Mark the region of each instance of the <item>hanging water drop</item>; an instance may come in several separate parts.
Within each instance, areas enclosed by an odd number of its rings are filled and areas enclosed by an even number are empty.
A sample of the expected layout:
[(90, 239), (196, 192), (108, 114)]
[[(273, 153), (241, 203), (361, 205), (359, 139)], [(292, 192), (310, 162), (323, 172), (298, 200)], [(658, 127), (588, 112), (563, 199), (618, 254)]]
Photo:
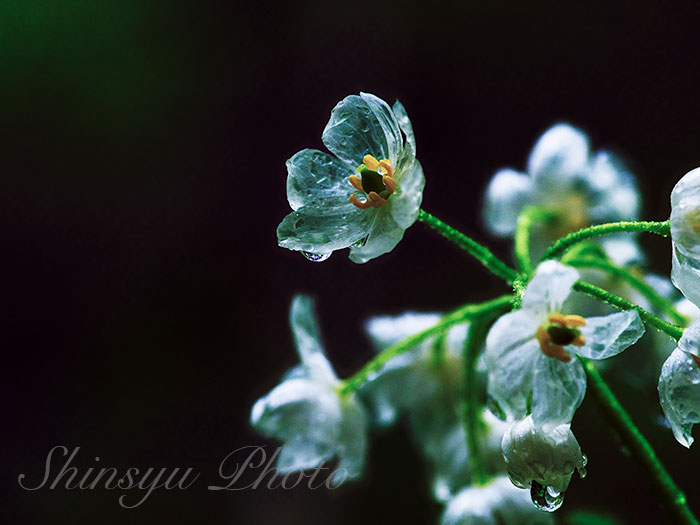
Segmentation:
[(357, 241), (350, 246), (353, 248), (359, 248), (363, 247), (367, 243), (368, 237), (365, 237)]
[(318, 253), (314, 253), (302, 251), (303, 256), (310, 261), (315, 262), (322, 262), (326, 260), (330, 257), (332, 252), (319, 254)]
[(564, 499), (564, 493), (556, 491), (552, 487), (544, 486), (533, 480), (530, 489), (531, 497), (533, 504), (540, 510), (548, 512), (553, 512), (560, 508)]
[(579, 475), (582, 479), (586, 477), (587, 473), (587, 468), (586, 468), (588, 461), (586, 454), (582, 454), (582, 456), (580, 464), (577, 468), (577, 471)]

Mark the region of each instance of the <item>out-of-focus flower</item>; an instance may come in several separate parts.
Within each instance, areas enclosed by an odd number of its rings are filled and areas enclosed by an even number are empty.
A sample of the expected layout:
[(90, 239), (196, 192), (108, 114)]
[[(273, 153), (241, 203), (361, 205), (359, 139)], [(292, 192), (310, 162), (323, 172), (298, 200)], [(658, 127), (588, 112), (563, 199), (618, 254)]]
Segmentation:
[(514, 487), (505, 476), (499, 476), (483, 486), (474, 486), (465, 488), (450, 500), (441, 518), (441, 525), (479, 525), (506, 524), (532, 524), (545, 525), (554, 523), (553, 515), (545, 513), (535, 507), (530, 500), (528, 492)]
[(349, 247), (351, 261), (363, 263), (392, 250), (402, 238), (405, 230), (414, 223), (418, 215), (425, 181), (421, 166), (415, 157), (416, 149), (412, 127), (404, 108), (398, 101), (392, 107), (372, 94), (349, 95), (336, 105), (322, 135), (322, 141), (334, 155), (311, 149), (302, 150), (287, 161), (287, 198), (293, 212), (287, 215), (277, 229), (279, 245), (292, 250), (301, 251), (310, 259), (316, 261), (325, 260), (333, 251)]
[[(619, 159), (605, 151), (591, 153), (587, 136), (579, 130), (567, 124), (557, 124), (543, 134), (532, 149), (527, 164), (527, 174), (510, 169), (504, 169), (496, 173), (487, 187), (484, 211), (485, 222), (493, 233), (502, 236), (512, 236), (520, 213), (525, 206), (533, 205), (553, 212), (555, 218), (551, 222), (533, 231), (532, 242), (533, 251), (537, 256), (554, 240), (568, 233), (589, 225), (613, 221), (638, 219), (640, 204), (640, 196), (635, 180)], [(616, 264), (625, 264), (642, 258), (634, 237), (624, 234), (607, 236), (599, 241)]]
[(682, 177), (675, 186), (671, 194), (671, 213), (670, 222), (673, 245), (672, 252), (672, 280), (676, 287), (693, 303), (700, 306), (700, 168), (696, 168)]
[(685, 329), (676, 349), (670, 355), (663, 365), (659, 379), (658, 388), (661, 406), (677, 441), (686, 447), (690, 447), (694, 440), (691, 435), (691, 431), (694, 424), (700, 423), (700, 321), (695, 321)]
[(534, 481), (545, 490), (551, 497), (555, 498), (564, 493), (568, 486), (574, 471), (578, 470), (580, 475), (584, 476), (587, 459), (582, 453), (579, 445), (568, 424), (550, 425), (536, 425), (532, 417), (528, 417), (515, 423), (505, 432), (502, 443), (503, 454), (507, 464), (509, 477), (514, 484), (521, 488), (530, 487)]
[(485, 357), (488, 373), (488, 392), (499, 404), (511, 420), (521, 420), (531, 413), (536, 425), (570, 423), (585, 394), (586, 380), (582, 364), (576, 359), (572, 359), (572, 353), (592, 359), (603, 359), (616, 355), (637, 341), (644, 332), (644, 327), (636, 310), (623, 311), (600, 317), (585, 317), (562, 314), (563, 306), (579, 276), (577, 270), (550, 259), (539, 265), (533, 278), (524, 291), (521, 309), (504, 315), (493, 325), (487, 337)]
[(284, 442), (277, 460), (277, 467), (282, 474), (316, 467), (323, 462), (334, 458), (338, 459), (338, 468), (331, 482), (338, 484), (360, 475), (363, 469), (367, 445), (367, 416), (356, 395), (340, 396), (339, 391), (340, 383), (326, 357), (320, 342), (320, 334), (311, 299), (305, 296), (296, 296), (291, 305), (290, 322), (301, 364), (288, 372), (278, 386), (256, 402), (251, 411), (251, 424), (263, 434), (276, 438)]
[[(428, 463), (431, 473), (431, 485), (434, 496), (439, 501), (447, 501), (461, 488), (471, 482), (471, 468), (467, 451), (462, 411), (464, 381), (463, 348), (467, 332), (467, 324), (453, 327), (443, 339), (429, 339), (410, 351), (393, 358), (383, 368), (361, 391), (373, 409), (376, 422), (383, 426), (394, 423), (400, 415), (406, 418), (411, 435)], [(366, 329), (378, 351), (436, 324), (442, 317), (438, 314), (407, 313), (397, 316), (376, 317), (367, 322)], [(505, 468), (500, 449), (501, 438), (508, 424), (500, 421), (486, 409), (483, 414), (484, 433), (482, 447), (484, 465), (489, 473), (503, 472)]]

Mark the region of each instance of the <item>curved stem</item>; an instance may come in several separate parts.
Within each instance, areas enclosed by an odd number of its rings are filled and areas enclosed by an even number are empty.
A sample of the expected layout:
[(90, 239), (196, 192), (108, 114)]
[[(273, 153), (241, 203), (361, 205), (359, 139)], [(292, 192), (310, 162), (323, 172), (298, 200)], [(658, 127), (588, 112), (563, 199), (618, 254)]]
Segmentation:
[(634, 457), (649, 476), (658, 490), (662, 494), (664, 502), (674, 517), (674, 523), (685, 524), (698, 524), (698, 521), (688, 506), (686, 497), (677, 486), (658, 458), (650, 444), (639, 430), (603, 379), (590, 360), (579, 356), (588, 378), (588, 385), (608, 421), (617, 432)]
[(667, 314), (671, 320), (679, 325), (685, 326), (689, 320), (686, 317), (679, 313), (671, 302), (662, 296), (650, 285), (642, 279), (636, 276), (626, 269), (613, 264), (605, 260), (591, 257), (566, 259), (566, 264), (577, 267), (584, 267), (600, 269), (609, 273), (626, 281), (637, 290), (656, 308), (660, 311)]
[(499, 259), (486, 247), (443, 222), (439, 219), (421, 209), (419, 211), (418, 220), (424, 223), (444, 237), (457, 245), (475, 258), (492, 273), (500, 277), (510, 284), (513, 280), (517, 278), (517, 272)]
[(484, 339), (492, 317), (478, 316), (471, 321), (464, 346), (464, 364), (465, 368), (464, 385), (465, 402), (464, 407), (464, 424), (467, 449), (469, 456), (473, 481), (478, 485), (484, 485), (488, 480), (488, 476), (484, 467), (483, 457), (480, 442), (482, 438), (480, 414), (480, 403), (478, 394), (477, 365), (480, 346)]
[(553, 212), (533, 206), (529, 206), (524, 208), (518, 217), (516, 225), (514, 240), (515, 259), (519, 270), (527, 275), (531, 274), (534, 269), (531, 257), (530, 240), (532, 227), (539, 221), (547, 220), (556, 216)]
[(622, 310), (635, 309), (639, 312), (640, 316), (645, 322), (666, 333), (673, 338), (679, 340), (683, 333), (683, 328), (667, 322), (654, 315), (637, 305), (590, 283), (583, 281), (578, 281), (574, 284), (573, 289), (579, 292), (593, 297)]
[(411, 349), (427, 339), (445, 333), (453, 326), (465, 322), (474, 317), (493, 311), (509, 308), (513, 299), (511, 295), (504, 295), (482, 303), (466, 305), (445, 315), (436, 325), (411, 336), (383, 350), (356, 373), (342, 383), (340, 390), (341, 395), (347, 395), (355, 391), (368, 381), (371, 376), (382, 369), (391, 359)]
[(540, 260), (543, 260), (559, 257), (571, 246), (583, 240), (602, 235), (623, 232), (646, 232), (656, 234), (665, 237), (670, 237), (670, 221), (622, 221), (597, 225), (582, 229), (564, 236), (555, 242), (550, 246)]

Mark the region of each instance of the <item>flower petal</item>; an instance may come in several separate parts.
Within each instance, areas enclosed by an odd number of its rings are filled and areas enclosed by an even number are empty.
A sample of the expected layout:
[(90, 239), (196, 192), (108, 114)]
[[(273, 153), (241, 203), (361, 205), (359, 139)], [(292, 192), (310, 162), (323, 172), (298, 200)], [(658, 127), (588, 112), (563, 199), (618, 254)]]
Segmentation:
[(561, 188), (574, 178), (581, 176), (587, 167), (589, 150), (588, 139), (581, 131), (567, 124), (559, 124), (550, 128), (542, 135), (533, 148), (528, 160), (528, 172), (534, 179), (536, 184), (544, 189), (549, 188)]
[(580, 347), (568, 346), (567, 349), (590, 359), (605, 359), (618, 354), (638, 341), (645, 331), (644, 327), (637, 310), (627, 310), (600, 317), (590, 317), (586, 319), (586, 324), (579, 329), (586, 340), (585, 346)]
[(527, 286), (523, 296), (522, 307), (538, 312), (548, 311), (549, 312), (560, 311), (563, 304), (570, 294), (573, 284), (578, 280), (580, 276), (578, 271), (555, 260), (547, 260), (538, 266), (532, 279)]
[(678, 348), (687, 353), (700, 357), (700, 320), (696, 320), (684, 329), (682, 336), (678, 343)]
[(529, 176), (510, 169), (503, 169), (496, 173), (491, 180), (486, 190), (484, 206), (484, 219), (488, 227), (495, 235), (508, 236), (513, 234), (518, 216), (523, 207), (532, 202), (533, 196), (533, 181)]
[(340, 159), (356, 166), (360, 164), (364, 156), (368, 154), (372, 155), (379, 160), (386, 158), (396, 162), (397, 142), (396, 136), (400, 137), (399, 129), (391, 110), (387, 105), (375, 97), (368, 95), (361, 96), (355, 95), (350, 95), (338, 103), (331, 112), (331, 117), (322, 134), (322, 140), (326, 147)]
[(597, 153), (591, 164), (591, 167), (586, 178), (591, 196), (591, 207), (588, 212), (593, 222), (608, 222), (620, 220), (636, 220), (639, 215), (641, 200), (638, 186), (634, 177), (618, 157), (608, 152), (602, 151)]
[(361, 264), (391, 251), (399, 243), (403, 236), (405, 230), (394, 221), (390, 207), (385, 205), (378, 209), (374, 215), (372, 221), (367, 229), (368, 233), (367, 239), (363, 246), (356, 247), (352, 247), (349, 256), (350, 260), (356, 263)]
[(422, 167), (417, 159), (410, 166), (401, 176), (396, 194), (392, 196), (389, 203), (391, 207), (393, 220), (402, 228), (406, 229), (412, 225), (417, 219), (422, 199), (425, 183), (425, 179)]
[(401, 340), (433, 326), (439, 322), (442, 316), (436, 313), (423, 314), (419, 313), (408, 312), (397, 316), (382, 316), (369, 319), (365, 325), (365, 328), (375, 347), (379, 351)]
[(350, 175), (354, 174), (357, 166), (352, 166), (326, 153), (311, 149), (305, 149), (292, 156), (286, 163), (288, 173), (286, 190), (288, 202), (293, 210), (305, 207), (307, 211), (320, 210), (321, 214), (326, 214), (331, 210), (353, 212), (353, 205), (349, 203), (349, 197), (355, 190), (348, 181)]
[(670, 222), (672, 239), (678, 251), (685, 256), (695, 259), (700, 258), (700, 234), (697, 230), (698, 210), (700, 210), (700, 168), (696, 168), (683, 176), (673, 189), (671, 195), (671, 211)]
[(682, 253), (674, 241), (672, 249), (672, 267), (671, 278), (673, 283), (687, 299), (696, 305), (700, 305), (700, 262), (694, 258), (688, 257)]
[(637, 236), (627, 233), (617, 235), (609, 235), (598, 240), (607, 255), (614, 264), (620, 266), (636, 265), (643, 264), (646, 258), (637, 240)]
[(532, 374), (534, 363), (540, 351), (539, 344), (534, 337), (539, 322), (528, 310), (519, 310), (504, 315), (497, 320), (488, 333), (486, 341), (486, 350), (484, 356), (488, 372), (488, 392), (500, 405), (510, 419), (522, 419), (527, 414), (528, 400), (532, 391)]
[(414, 158), (416, 154), (416, 147), (415, 138), (411, 122), (403, 105), (400, 101), (396, 100), (392, 108), (394, 114), (399, 126), (405, 137), (405, 144), (404, 149), (408, 150)]
[(311, 376), (331, 382), (337, 379), (327, 359), (321, 343), (320, 332), (312, 298), (304, 295), (298, 295), (293, 298), (290, 310), (290, 323), (299, 356), (303, 365), (311, 370)]
[(353, 479), (362, 474), (367, 448), (367, 417), (364, 409), (357, 400), (355, 395), (341, 399), (343, 416), (339, 428), (339, 433), (336, 445), (336, 452), (339, 457), (338, 470), (331, 482), (338, 484), (346, 479)]
[(349, 209), (332, 213), (331, 209), (324, 214), (319, 214), (319, 209), (308, 210), (304, 207), (287, 215), (277, 228), (278, 245), (291, 250), (324, 254), (348, 247), (366, 237), (369, 233), (370, 226), (376, 215), (375, 210), (360, 210), (350, 205)]
[(694, 440), (691, 435), (691, 431), (694, 424), (700, 423), (700, 369), (688, 353), (676, 348), (663, 365), (658, 385), (659, 396), (662, 408), (677, 441), (686, 447), (690, 447)]
[(541, 352), (534, 367), (533, 384), (532, 417), (535, 424), (537, 425), (570, 423), (576, 410), (580, 405), (584, 397), (586, 388), (586, 377), (582, 365), (578, 360), (574, 359), (567, 363), (545, 356)]

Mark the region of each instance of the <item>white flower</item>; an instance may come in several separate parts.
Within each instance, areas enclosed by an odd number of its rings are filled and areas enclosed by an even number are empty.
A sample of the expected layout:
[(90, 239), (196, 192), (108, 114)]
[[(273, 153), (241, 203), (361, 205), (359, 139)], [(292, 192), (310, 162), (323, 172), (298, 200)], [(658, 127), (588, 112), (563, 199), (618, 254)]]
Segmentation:
[[(462, 324), (450, 329), (442, 346), (435, 346), (435, 338), (427, 340), (412, 350), (392, 358), (373, 379), (363, 387), (362, 392), (369, 400), (379, 425), (393, 424), (399, 416), (405, 416), (413, 439), (430, 466), (432, 493), (438, 501), (447, 501), (462, 487), (471, 482), (471, 468), (467, 451), (462, 409), (464, 381), (463, 348), (468, 325)], [(378, 351), (436, 324), (442, 317), (438, 314), (407, 313), (394, 317), (375, 317), (368, 322), (366, 328)], [(501, 439), (508, 424), (500, 421), (486, 409), (483, 414), (483, 421), (487, 428), (482, 444), (484, 466), (491, 473), (503, 472), (505, 468), (500, 449)]]
[(694, 440), (691, 435), (691, 431), (694, 424), (700, 423), (700, 321), (695, 321), (685, 329), (676, 349), (670, 355), (663, 365), (659, 379), (658, 388), (661, 406), (677, 441), (683, 445), (689, 448)]
[(503, 454), (508, 467), (508, 473), (513, 483), (520, 488), (529, 487), (534, 481), (545, 488), (549, 487), (555, 493), (563, 494), (568, 487), (571, 477), (577, 468), (581, 476), (585, 475), (586, 457), (582, 453), (579, 445), (568, 424), (550, 425), (536, 425), (531, 416), (513, 424), (504, 435), (502, 443)]
[(554, 523), (553, 516), (537, 509), (532, 503), (528, 492), (514, 487), (504, 475), (491, 480), (487, 485), (468, 487), (460, 491), (448, 504), (441, 518), (441, 525), (481, 525), (504, 524), (532, 524), (545, 525)]
[(485, 357), (488, 373), (488, 391), (511, 420), (521, 420), (531, 412), (536, 425), (570, 423), (574, 413), (584, 397), (586, 385), (585, 371), (579, 360), (571, 358), (573, 353), (592, 359), (603, 359), (616, 355), (637, 341), (645, 330), (636, 310), (617, 312), (606, 316), (585, 318), (562, 313), (563, 306), (579, 276), (577, 271), (554, 260), (550, 260), (540, 264), (524, 293), (521, 309), (504, 315), (493, 326), (487, 335)]
[(346, 97), (336, 105), (322, 135), (322, 142), (334, 155), (317, 150), (306, 149), (299, 152), (287, 161), (287, 197), (292, 210), (279, 225), (277, 231), (279, 246), (303, 252), (313, 261), (325, 260), (335, 250), (350, 248), (350, 259), (357, 263), (363, 263), (390, 251), (399, 243), (406, 229), (414, 223), (418, 216), (425, 180), (421, 165), (415, 157), (416, 145), (411, 123), (402, 104), (397, 101), (392, 107), (374, 95), (362, 93)]
[(361, 474), (364, 464), (367, 445), (367, 418), (365, 410), (354, 394), (343, 396), (339, 394), (340, 382), (327, 359), (320, 342), (320, 335), (311, 299), (305, 296), (296, 296), (291, 305), (290, 322), (301, 364), (288, 372), (281, 383), (265, 396), (257, 401), (251, 410), (251, 424), (263, 434), (285, 441), (277, 460), (277, 468), (283, 473), (313, 468), (325, 461), (338, 458), (338, 467), (331, 482), (338, 484), (345, 480), (357, 477)]
[[(484, 217), (487, 225), (493, 233), (502, 236), (513, 236), (518, 215), (525, 206), (534, 205), (554, 212), (555, 218), (551, 223), (533, 231), (532, 245), (535, 255), (539, 255), (549, 243), (567, 233), (594, 224), (613, 221), (637, 219), (640, 205), (639, 192), (634, 178), (619, 160), (609, 153), (603, 151), (591, 153), (586, 135), (579, 130), (567, 124), (557, 124), (543, 134), (532, 149), (527, 164), (527, 173), (521, 173), (507, 168), (496, 173), (488, 185), (485, 198)], [(641, 253), (633, 237), (625, 234), (604, 237), (600, 242), (610, 257), (619, 265), (641, 259)]]
[(700, 168), (696, 168), (682, 177), (675, 186), (671, 194), (671, 213), (670, 222), (673, 245), (672, 254), (672, 279), (675, 286), (691, 301), (700, 307)]

